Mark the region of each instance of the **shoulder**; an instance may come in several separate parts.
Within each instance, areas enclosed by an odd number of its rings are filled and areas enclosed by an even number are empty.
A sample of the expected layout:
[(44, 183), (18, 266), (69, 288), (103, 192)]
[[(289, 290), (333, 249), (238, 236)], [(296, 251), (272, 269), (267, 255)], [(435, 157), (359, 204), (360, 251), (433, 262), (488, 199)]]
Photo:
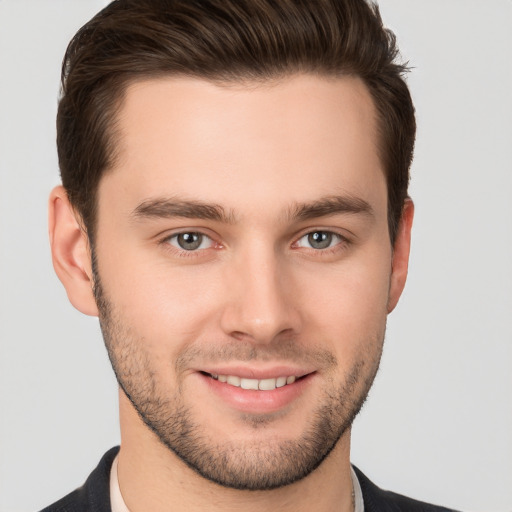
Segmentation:
[(112, 463), (119, 450), (118, 446), (108, 451), (88, 478), (83, 486), (77, 489), (55, 503), (43, 509), (41, 512), (111, 512), (110, 503), (109, 476)]
[(438, 506), (415, 500), (393, 492), (381, 489), (369, 480), (355, 465), (354, 469), (358, 478), (363, 496), (365, 512), (457, 512), (452, 509)]

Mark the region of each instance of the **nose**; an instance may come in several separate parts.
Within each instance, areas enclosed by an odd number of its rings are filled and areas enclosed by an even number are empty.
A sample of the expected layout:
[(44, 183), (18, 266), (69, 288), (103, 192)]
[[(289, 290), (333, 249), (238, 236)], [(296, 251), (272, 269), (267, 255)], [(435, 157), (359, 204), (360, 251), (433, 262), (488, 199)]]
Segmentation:
[(264, 248), (242, 255), (231, 268), (226, 280), (226, 300), (223, 308), (221, 320), (221, 329), (230, 336), (240, 340), (245, 339), (257, 344), (269, 344), (281, 336), (292, 336), (300, 332), (301, 322), (299, 310), (297, 306), (297, 295), (294, 284), (291, 270), (283, 260), (270, 248)]

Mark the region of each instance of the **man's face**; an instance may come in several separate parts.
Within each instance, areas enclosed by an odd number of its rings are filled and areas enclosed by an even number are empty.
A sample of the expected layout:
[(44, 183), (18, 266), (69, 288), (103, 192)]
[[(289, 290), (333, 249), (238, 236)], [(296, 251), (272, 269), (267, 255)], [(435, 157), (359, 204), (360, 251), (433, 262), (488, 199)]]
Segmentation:
[(96, 256), (96, 292), (102, 329), (118, 380), (140, 416), (164, 444), (202, 475), (221, 484), (242, 489), (266, 489), (288, 484), (310, 473), (326, 457), (347, 430), (365, 398), (378, 367), (389, 307), (392, 254), (387, 225), (387, 197), (384, 173), (377, 154), (375, 112), (369, 95), (362, 83), (354, 78), (330, 79), (301, 75), (274, 83), (221, 86), (195, 79), (167, 78), (130, 85), (119, 118), (119, 158), (114, 169), (103, 177), (99, 187)]

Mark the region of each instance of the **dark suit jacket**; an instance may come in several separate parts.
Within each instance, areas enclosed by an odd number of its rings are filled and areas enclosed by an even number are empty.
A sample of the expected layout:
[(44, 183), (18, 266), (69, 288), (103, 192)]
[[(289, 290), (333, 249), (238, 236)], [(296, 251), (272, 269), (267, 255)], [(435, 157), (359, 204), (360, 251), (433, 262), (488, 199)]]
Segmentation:
[[(83, 486), (71, 493), (54, 504), (45, 508), (40, 512), (111, 512), (110, 501), (109, 483), (110, 468), (119, 448), (117, 447), (108, 451), (103, 457), (95, 470), (91, 474)], [(362, 472), (354, 468), (360, 483), (363, 495), (365, 512), (454, 512), (453, 510), (424, 503), (379, 488), (366, 478)]]

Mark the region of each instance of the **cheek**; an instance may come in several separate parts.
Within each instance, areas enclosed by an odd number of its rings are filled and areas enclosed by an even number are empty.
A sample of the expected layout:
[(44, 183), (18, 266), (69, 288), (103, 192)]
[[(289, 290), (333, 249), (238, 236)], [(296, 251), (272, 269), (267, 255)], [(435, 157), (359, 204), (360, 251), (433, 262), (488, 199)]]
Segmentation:
[(200, 337), (216, 305), (215, 295), (212, 291), (212, 270), (189, 267), (176, 269), (165, 263), (153, 261), (151, 265), (135, 256), (131, 258), (126, 254), (123, 260), (112, 265), (104, 264), (99, 271), (109, 300), (113, 303), (129, 328), (130, 336), (143, 341), (148, 353), (157, 360), (164, 357), (166, 360)]
[[(355, 358), (360, 351), (380, 350), (386, 322), (390, 272), (387, 261), (363, 261), (340, 266), (329, 271), (316, 273), (313, 286), (304, 286), (300, 295), (304, 304), (309, 304), (303, 309), (308, 318), (304, 323), (306, 327), (313, 326), (327, 337), (338, 356), (340, 362), (347, 359), (352, 359), (351, 352)], [(301, 282), (308, 282), (308, 278), (304, 275)]]

